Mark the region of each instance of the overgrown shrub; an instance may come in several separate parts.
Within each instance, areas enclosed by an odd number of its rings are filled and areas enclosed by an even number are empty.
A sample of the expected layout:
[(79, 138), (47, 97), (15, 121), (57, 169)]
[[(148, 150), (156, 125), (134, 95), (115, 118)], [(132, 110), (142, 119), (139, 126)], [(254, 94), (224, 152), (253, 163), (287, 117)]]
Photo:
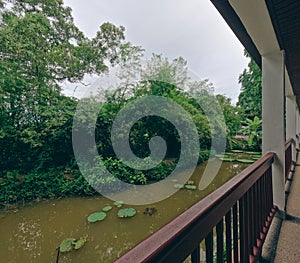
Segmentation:
[(88, 184), (79, 171), (62, 171), (52, 170), (44, 173), (33, 171), (25, 175), (23, 175), (16, 171), (8, 172), (5, 175), (0, 181), (0, 204), (5, 205), (3, 204), (23, 201), (28, 201), (36, 199), (60, 197), (76, 195), (77, 196), (92, 195), (97, 194)]

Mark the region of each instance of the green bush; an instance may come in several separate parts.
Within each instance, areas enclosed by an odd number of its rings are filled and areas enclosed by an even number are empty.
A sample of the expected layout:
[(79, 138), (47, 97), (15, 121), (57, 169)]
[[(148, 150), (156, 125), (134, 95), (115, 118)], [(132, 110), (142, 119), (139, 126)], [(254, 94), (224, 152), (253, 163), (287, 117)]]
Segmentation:
[(78, 196), (91, 195), (97, 194), (88, 184), (79, 171), (62, 171), (52, 170), (44, 173), (33, 171), (25, 175), (23, 175), (16, 171), (8, 172), (5, 175), (0, 181), (0, 204), (4, 205), (4, 204), (8, 203), (33, 200), (37, 199), (70, 196), (74, 195)]
[[(114, 190), (118, 189), (118, 183), (116, 178), (131, 184), (142, 185), (162, 180), (171, 174), (177, 164), (175, 160), (164, 161), (152, 169), (146, 170), (139, 169), (139, 162), (134, 162), (137, 169), (133, 169), (127, 166), (121, 161), (117, 159), (111, 158), (104, 159), (100, 156), (96, 158), (95, 167), (89, 168), (82, 167), (89, 175), (89, 183), (83, 176), (79, 170), (75, 170), (53, 169), (46, 172), (41, 172), (37, 170), (32, 171), (25, 175), (15, 170), (14, 171), (6, 172), (0, 180), (0, 204), (2, 204), (39, 199), (46, 198), (54, 198), (68, 196), (81, 196), (94, 195), (98, 193), (89, 185), (91, 184), (101, 191), (101, 187), (110, 188)], [(210, 154), (210, 150), (204, 150), (199, 152), (199, 158), (198, 163), (202, 163), (208, 159)], [(107, 175), (103, 176), (103, 163), (111, 175)]]
[(199, 164), (201, 164), (207, 160), (208, 160), (211, 152), (210, 150), (200, 150), (199, 154), (198, 163)]

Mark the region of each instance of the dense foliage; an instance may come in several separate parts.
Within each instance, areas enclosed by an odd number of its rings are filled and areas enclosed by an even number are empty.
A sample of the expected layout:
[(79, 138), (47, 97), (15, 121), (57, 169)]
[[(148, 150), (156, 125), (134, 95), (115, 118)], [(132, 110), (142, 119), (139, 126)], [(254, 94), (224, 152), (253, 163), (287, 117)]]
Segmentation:
[[(81, 81), (86, 74), (103, 74), (108, 68), (125, 60), (132, 50), (138, 49), (125, 41), (124, 28), (115, 26), (109, 23), (102, 24), (94, 38), (88, 39), (74, 24), (70, 8), (64, 6), (62, 0), (24, 0), (8, 1), (0, 1), (2, 19), (0, 25), (0, 168), (1, 201), (7, 201), (36, 198), (37, 196), (46, 197), (54, 196), (68, 192), (82, 194), (81, 190), (74, 190), (73, 184), (78, 188), (87, 187), (80, 174), (77, 179), (66, 181), (61, 172), (48, 171), (54, 168), (58, 171), (75, 165), (73, 155), (71, 140), (71, 132), (74, 113), (77, 103), (74, 99), (63, 96), (60, 91), (60, 83), (66, 80), (73, 82)], [(68, 184), (69, 190), (64, 189)]]
[(70, 138), (71, 132), (72, 119), (76, 104), (74, 100), (61, 95), (59, 83), (65, 80), (73, 82), (82, 80), (86, 73), (100, 74), (107, 70), (109, 66), (121, 60), (132, 46), (124, 41), (124, 28), (115, 26), (109, 23), (102, 24), (94, 39), (89, 39), (74, 25), (70, 7), (64, 6), (61, 0), (44, 1), (40, 0), (13, 1), (13, 5), (8, 1), (3, 1), (2, 16), (2, 22), (0, 26), (0, 126), (0, 167), (4, 167), (3, 171), (14, 169), (26, 171), (38, 167), (46, 167), (65, 164), (68, 160), (72, 151)]
[(261, 70), (253, 59), (249, 55), (245, 50), (245, 56), (250, 57), (250, 61), (247, 70), (246, 68), (239, 78), (239, 81), (241, 85), (241, 92), (239, 96), (238, 102), (238, 106), (241, 107), (244, 112), (246, 117), (253, 120), (254, 117), (256, 116), (261, 119), (262, 115), (262, 79)]
[(234, 140), (238, 146), (240, 148), (252, 150), (261, 150), (262, 134), (261, 122), (262, 116), (262, 74), (261, 70), (254, 60), (250, 56), (245, 50), (245, 56), (250, 59), (248, 66), (239, 77), (239, 81), (241, 85), (241, 92), (239, 96), (237, 105), (240, 110), (242, 118), (241, 127), (239, 133), (244, 136), (245, 140)]
[(262, 122), (256, 115), (253, 120), (247, 118), (246, 121), (243, 121), (243, 128), (239, 131), (242, 133), (247, 135), (249, 137), (248, 138), (247, 142), (249, 147), (253, 147), (254, 150), (259, 150), (261, 145), (262, 135)]
[(240, 130), (242, 119), (243, 118), (242, 114), (243, 112), (240, 107), (234, 106), (232, 105), (231, 100), (230, 98), (226, 98), (225, 96), (221, 95), (216, 95), (216, 97), (218, 101), (224, 115), (224, 117), (227, 129), (227, 148), (231, 149), (232, 148), (234, 147), (233, 139), (237, 134)]
[[(130, 90), (127, 84), (106, 95), (106, 99), (103, 103), (97, 119), (95, 139), (96, 139), (98, 153), (106, 161), (111, 160), (111, 163), (107, 165), (108, 170), (120, 179), (126, 182), (140, 184), (144, 184), (163, 179), (172, 172), (180, 156), (181, 139), (176, 129), (169, 120), (156, 116), (147, 116), (137, 121), (130, 130), (129, 139), (131, 149), (134, 154), (140, 158), (147, 158), (150, 154), (149, 143), (151, 138), (158, 136), (162, 137), (165, 141), (167, 145), (167, 152), (165, 157), (165, 161), (153, 169), (144, 171), (131, 169), (118, 160), (115, 154), (110, 137), (113, 123), (120, 110), (134, 101), (147, 95), (152, 95), (166, 97), (171, 99), (180, 105), (185, 111), (189, 113), (197, 128), (200, 145), (198, 162), (201, 163), (209, 158), (211, 142), (211, 129), (208, 119), (196, 98), (182, 88), (190, 84), (185, 76), (187, 72), (186, 63), (181, 59), (176, 59), (172, 61), (168, 61), (155, 54), (148, 64), (145, 70), (147, 72), (151, 68), (151, 75), (147, 74), (147, 79), (143, 79), (130, 85)], [(85, 134), (89, 133), (90, 120), (89, 111), (84, 111), (77, 118), (83, 130), (86, 128)], [(209, 92), (205, 83), (201, 83), (202, 95), (198, 94), (200, 98), (207, 101), (214, 96)], [(219, 131), (224, 130), (225, 126), (216, 119), (213, 132), (221, 137), (223, 135)], [(175, 114), (175, 118), (185, 127), (186, 118), (177, 112), (168, 112), (168, 115)], [(86, 99), (85, 102), (91, 109), (99, 104), (97, 98)], [(178, 81), (177, 85), (171, 83), (171, 75), (176, 71), (181, 72), (182, 76), (176, 75)], [(124, 126), (124, 132), (117, 135), (124, 138), (124, 142), (128, 140), (127, 128)], [(192, 86), (198, 84), (191, 82)], [(161, 71), (165, 72), (162, 77)], [(189, 137), (188, 133), (184, 136)], [(144, 75), (144, 70), (141, 75), (146, 76)]]
[[(73, 154), (72, 143), (72, 130), (73, 120), (78, 100), (61, 95), (61, 85), (62, 81), (81, 82), (86, 74), (100, 75), (117, 65), (120, 70), (118, 76), (121, 80), (117, 89), (106, 92), (102, 90), (98, 96), (88, 99), (91, 106), (101, 103), (102, 107), (98, 115), (95, 132), (99, 160), (115, 175), (98, 184), (108, 183), (115, 187), (117, 178), (129, 183), (144, 184), (163, 179), (173, 171), (180, 154), (181, 138), (172, 123), (162, 117), (150, 116), (141, 119), (132, 127), (129, 138), (133, 153), (140, 158), (146, 158), (150, 155), (149, 142), (153, 136), (160, 136), (167, 142), (167, 152), (164, 161), (151, 170), (142, 171), (129, 168), (116, 158), (110, 138), (112, 122), (121, 108), (137, 98), (147, 95), (153, 95), (166, 97), (181, 105), (184, 110), (189, 113), (196, 126), (200, 143), (199, 156), (199, 164), (209, 158), (212, 135), (219, 141), (227, 130), (228, 143), (236, 133), (240, 124), (239, 109), (231, 105), (231, 100), (221, 95), (213, 96), (213, 86), (207, 81), (193, 81), (188, 77), (187, 62), (181, 57), (170, 61), (159, 55), (153, 55), (146, 66), (141, 64), (143, 50), (125, 41), (124, 28), (107, 23), (102, 24), (93, 39), (87, 38), (74, 24), (70, 8), (63, 5), (62, 0), (18, 0), (14, 1), (0, 0), (2, 19), (0, 26), (0, 185), (0, 204), (17, 201), (72, 195), (91, 195), (96, 193), (84, 179), (79, 171)], [(219, 101), (227, 127), (225, 126), (212, 103), (215, 98)], [(241, 79), (245, 93), (247, 89), (247, 71)], [(88, 125), (87, 116), (82, 115), (81, 126)], [(180, 119), (184, 126), (186, 120), (184, 116), (179, 115), (175, 117)], [(98, 171), (96, 165), (94, 173), (96, 181)]]

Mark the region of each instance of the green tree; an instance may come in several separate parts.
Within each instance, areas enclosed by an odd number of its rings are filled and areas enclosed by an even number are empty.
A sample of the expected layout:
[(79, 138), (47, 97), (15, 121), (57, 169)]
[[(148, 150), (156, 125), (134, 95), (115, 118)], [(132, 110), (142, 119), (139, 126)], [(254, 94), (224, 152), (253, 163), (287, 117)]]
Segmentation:
[(218, 101), (224, 115), (225, 120), (227, 128), (227, 132), (228, 136), (235, 136), (236, 134), (239, 130), (241, 126), (242, 117), (241, 114), (241, 109), (238, 107), (232, 105), (231, 100), (231, 99), (226, 97), (223, 95), (218, 94), (216, 97)]
[(241, 92), (239, 96), (237, 105), (242, 108), (247, 118), (253, 119), (256, 115), (261, 119), (262, 111), (262, 79), (261, 70), (255, 62), (245, 50), (245, 56), (249, 58), (250, 57), (250, 61), (247, 68), (243, 72), (239, 77), (239, 82), (241, 85)]
[(156, 54), (152, 54), (151, 58), (148, 62), (141, 74), (142, 76), (142, 80), (153, 80), (160, 81), (174, 85), (179, 89), (183, 89), (190, 79), (188, 76), (187, 62), (184, 58), (180, 57), (176, 58), (171, 61), (169, 59), (165, 58), (161, 55)]
[(245, 126), (239, 131), (242, 133), (248, 136), (248, 146), (252, 146), (256, 148), (257, 149), (261, 148), (260, 147), (262, 136), (262, 132), (261, 130), (262, 126), (262, 122), (256, 115), (253, 120), (247, 118), (246, 121), (243, 122), (243, 126)]
[[(188, 76), (186, 61), (182, 58), (178, 58), (173, 60), (169, 60), (159, 55), (154, 54), (145, 67), (141, 69), (141, 80), (132, 84), (128, 83), (118, 88), (108, 96), (99, 114), (97, 124), (96, 137), (99, 153), (106, 157), (114, 157), (114, 153), (110, 141), (110, 131), (113, 120), (120, 109), (129, 102), (146, 95), (153, 95), (167, 97), (181, 105), (190, 115), (197, 127), (201, 150), (206, 150), (210, 149), (211, 143), (211, 136), (214, 135), (217, 139), (220, 135), (220, 141), (225, 129), (225, 125), (219, 117), (215, 108), (210, 106), (214, 103), (213, 87), (207, 80), (201, 81), (192, 81)], [(150, 153), (148, 146), (149, 140), (154, 136), (160, 136), (164, 138), (168, 145), (167, 157), (176, 157), (180, 152), (180, 139), (174, 126), (165, 119), (153, 116), (149, 116), (139, 121), (131, 128), (130, 137), (131, 147), (134, 153), (140, 157), (147, 157)], [(186, 121), (182, 116), (177, 116), (178, 119), (182, 118), (182, 124)], [(204, 106), (210, 112), (204, 112), (201, 106)], [(209, 114), (211, 118), (210, 123), (206, 114)]]
[[(56, 150), (66, 148), (71, 149), (71, 143), (70, 139), (72, 119), (76, 104), (74, 100), (65, 97), (60, 94), (60, 83), (66, 80), (73, 82), (81, 81), (86, 74), (101, 74), (114, 65), (125, 59), (132, 45), (125, 42), (124, 27), (117, 27), (109, 23), (102, 24), (94, 38), (89, 39), (75, 26), (71, 12), (71, 8), (65, 6), (61, 0), (18, 0), (14, 1), (4, 0), (0, 4), (2, 19), (0, 26), (0, 122), (0, 152), (6, 154), (1, 157), (0, 166), (6, 169), (17, 169), (26, 167), (25, 163), (31, 168), (38, 163), (34, 159), (50, 160), (55, 154), (60, 155)], [(54, 151), (52, 145), (61, 146)]]

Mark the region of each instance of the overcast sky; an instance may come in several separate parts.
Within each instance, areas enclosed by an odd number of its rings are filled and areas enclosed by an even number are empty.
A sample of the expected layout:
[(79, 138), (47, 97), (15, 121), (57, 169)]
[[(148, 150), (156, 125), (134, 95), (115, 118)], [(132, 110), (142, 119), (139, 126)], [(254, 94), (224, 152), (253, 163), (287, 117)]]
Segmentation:
[(110, 22), (118, 26), (123, 25), (126, 29), (126, 39), (135, 45), (140, 45), (145, 49), (148, 56), (153, 53), (162, 54), (170, 59), (180, 56), (184, 57), (188, 62), (188, 68), (199, 76), (200, 79), (209, 79), (214, 85), (215, 89), (215, 93), (223, 94), (231, 98), (236, 102), (240, 89), (238, 82), (238, 77), (247, 65), (248, 61), (243, 55), (243, 47), (214, 7), (209, 0), (113, 0), (65, 0), (64, 3), (72, 8), (76, 25), (89, 37), (94, 37), (97, 30), (103, 22)]

